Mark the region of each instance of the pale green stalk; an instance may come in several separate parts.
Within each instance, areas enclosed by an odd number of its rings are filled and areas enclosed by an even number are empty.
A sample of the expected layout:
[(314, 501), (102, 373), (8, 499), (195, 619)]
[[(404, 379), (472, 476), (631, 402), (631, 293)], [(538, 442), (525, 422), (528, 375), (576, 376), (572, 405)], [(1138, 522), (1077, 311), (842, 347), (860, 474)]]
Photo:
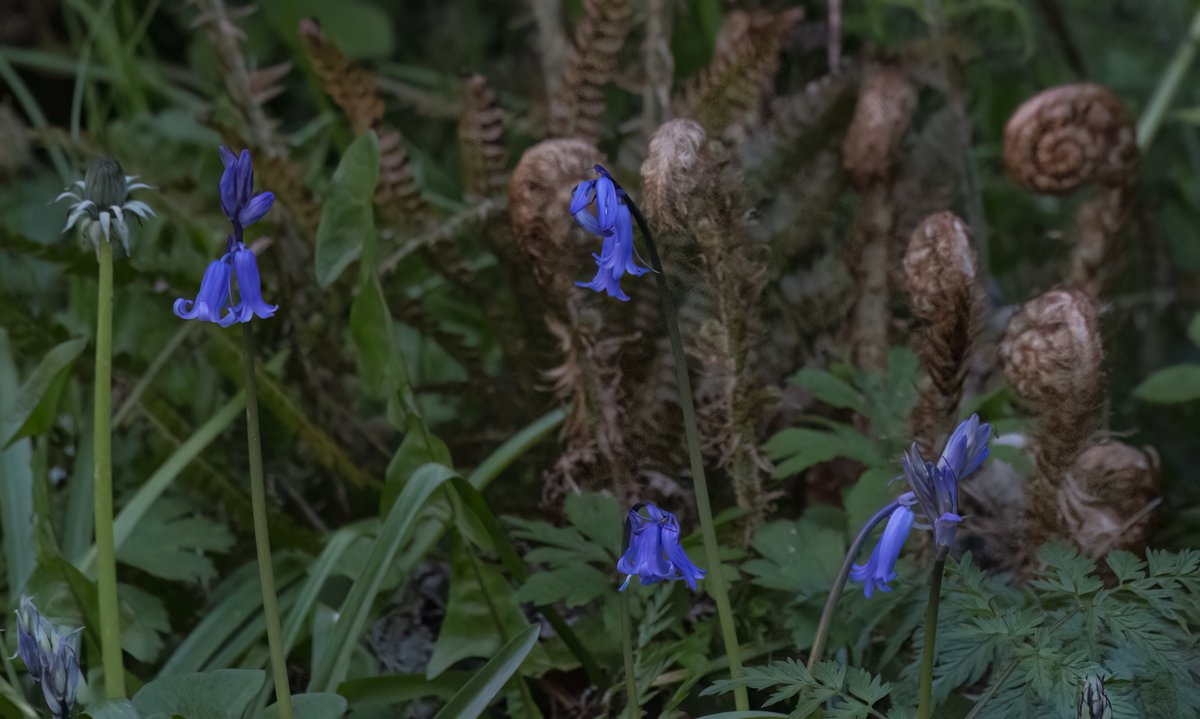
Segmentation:
[(292, 708), (273, 570), (268, 528), (265, 485), (261, 449), (259, 417), (256, 392), (255, 345), (250, 324), (245, 324), (244, 329), (245, 395), (247, 422), (247, 441), (249, 454), (253, 523), (263, 605), (279, 719), (292, 719)]
[(1187, 71), (1193, 63), (1200, 39), (1200, 9), (1197, 9), (1188, 28), (1187, 33), (1176, 49), (1175, 54), (1164, 72), (1150, 101), (1137, 126), (1137, 143), (1142, 153), (1146, 152), (1154, 140), (1167, 112), (1175, 98)]
[(99, 626), (105, 693), (106, 698), (122, 698), (126, 696), (121, 648), (121, 636), (113, 529), (113, 500), (111, 454), (111, 360), (113, 301), (113, 254), (111, 242), (103, 241), (99, 243), (99, 275), (94, 383), (93, 457), (95, 542), (97, 551), (97, 567)]
[[(720, 565), (719, 549), (700, 447), (698, 426), (691, 384), (680, 332), (677, 307), (647, 222), (633, 202), (627, 200), (628, 206), (642, 233), (650, 263), (656, 275), (663, 318), (666, 325), (674, 361), (691, 471), (709, 572), (707, 579), (709, 590), (715, 601), (725, 652), (729, 659), (731, 680), (742, 676), (742, 664), (728, 590)], [(735, 690), (735, 706), (740, 711), (749, 711), (748, 693), (745, 687), (739, 685)]]

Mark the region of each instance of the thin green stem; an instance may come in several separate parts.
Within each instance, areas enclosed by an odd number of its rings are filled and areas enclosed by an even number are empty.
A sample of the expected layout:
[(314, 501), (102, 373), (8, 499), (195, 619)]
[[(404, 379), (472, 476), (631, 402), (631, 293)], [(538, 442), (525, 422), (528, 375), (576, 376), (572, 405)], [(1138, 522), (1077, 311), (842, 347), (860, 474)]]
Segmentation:
[(275, 585), (268, 528), (265, 485), (262, 459), (259, 417), (256, 388), (255, 347), (251, 326), (248, 322), (244, 327), (245, 395), (247, 422), (247, 439), (250, 467), (252, 510), (256, 549), (263, 605), (279, 719), (292, 719), (292, 707)]
[(121, 637), (113, 527), (113, 500), (111, 456), (111, 363), (113, 300), (113, 254), (111, 242), (99, 242), (99, 283), (97, 301), (97, 317), (94, 392), (93, 457), (95, 542), (97, 550), (98, 601), (102, 662), (104, 673), (105, 697), (110, 698), (125, 698), (125, 687), (121, 648)]
[(1153, 142), (1170, 106), (1172, 105), (1186, 73), (1192, 64), (1200, 41), (1200, 9), (1197, 9), (1189, 26), (1187, 33), (1178, 46), (1151, 99), (1137, 126), (1137, 143), (1143, 155)]
[[(468, 555), (473, 571), (489, 612), (496, 627), (502, 643), (507, 644), (510, 638), (498, 609), (485, 582), (483, 572), (478, 558), (469, 546), (463, 546), (464, 550)], [(541, 717), (541, 713), (534, 700), (528, 685), (523, 676), (517, 674), (513, 678), (527, 708), (529, 717)], [(448, 496), (453, 511), (454, 503), (452, 498)]]
[[(679, 326), (678, 311), (672, 291), (647, 222), (635, 204), (627, 199), (627, 204), (642, 233), (650, 263), (656, 274), (663, 317), (666, 324), (675, 367), (694, 489), (709, 570), (708, 583), (716, 605), (725, 651), (729, 659), (731, 680), (742, 676), (742, 664), (728, 590), (720, 565), (719, 549), (700, 447), (698, 426), (691, 384)], [(740, 711), (749, 711), (748, 693), (745, 687), (740, 686), (735, 689), (735, 706)]]
[(899, 502), (893, 502), (870, 518), (851, 544), (832, 587), (822, 612), (810, 652), (807, 667), (810, 671), (821, 657), (835, 610), (855, 560), (873, 528), (890, 515), (899, 506)]
[(633, 636), (634, 628), (632, 614), (630, 594), (633, 590), (633, 584), (622, 594), (621, 603), (622, 625), (622, 643), (627, 701), (627, 709), (626, 713), (629, 719), (637, 719), (641, 713), (635, 674), (633, 646)]
[(931, 574), (930, 591), (925, 620), (925, 629), (920, 668), (918, 719), (930, 719), (932, 711), (932, 686), (937, 627), (942, 582), (946, 562), (945, 551), (939, 548), (939, 555), (935, 561)]

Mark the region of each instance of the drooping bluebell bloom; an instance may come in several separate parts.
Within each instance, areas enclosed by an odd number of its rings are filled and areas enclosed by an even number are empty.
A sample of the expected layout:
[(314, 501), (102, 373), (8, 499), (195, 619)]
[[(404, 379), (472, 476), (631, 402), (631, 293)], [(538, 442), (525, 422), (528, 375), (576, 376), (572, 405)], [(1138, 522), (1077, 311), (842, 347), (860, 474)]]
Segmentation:
[(56, 630), (39, 612), (30, 597), (22, 596), (16, 613), (17, 619), (17, 653), (24, 662), (30, 675), (36, 682), (40, 682), (43, 668), (52, 650), (52, 638)]
[[(601, 253), (593, 256), (598, 268), (595, 277), (589, 282), (576, 282), (578, 286), (605, 293), (621, 301), (628, 301), (629, 297), (620, 289), (619, 280), (627, 273), (640, 277), (650, 270), (635, 261), (632, 215), (628, 205), (630, 199), (602, 165), (596, 165), (597, 179), (583, 182), (575, 187), (569, 210), (581, 227), (603, 239)], [(595, 215), (588, 209), (593, 203), (596, 209)]]
[[(248, 151), (244, 149), (238, 157), (222, 145), (220, 150), (225, 169), (220, 182), (221, 207), (234, 228), (227, 240), (227, 252), (208, 266), (195, 300), (176, 299), (173, 312), (182, 319), (213, 322), (223, 327), (248, 322), (256, 316), (263, 319), (272, 317), (278, 306), (266, 303), (261, 294), (261, 279), (255, 255), (243, 242), (243, 228), (262, 218), (272, 205), (274, 197), (270, 191), (253, 195), (253, 170)], [(237, 279), (236, 292), (239, 300), (235, 305), (233, 278)]]
[(676, 516), (650, 503), (641, 503), (630, 509), (628, 516), (629, 545), (617, 565), (618, 570), (627, 576), (619, 590), (624, 590), (634, 576), (639, 577), (640, 584), (647, 585), (666, 580), (684, 580), (692, 590), (696, 589), (696, 581), (706, 576), (706, 571), (699, 568), (688, 558), (680, 543), (680, 529)]
[(887, 584), (896, 577), (895, 566), (901, 551), (913, 525), (914, 515), (902, 499), (901, 504), (894, 509), (888, 518), (888, 522), (879, 540), (865, 565), (854, 564), (850, 573), (850, 579), (863, 583), (865, 596), (869, 599), (875, 590), (887, 592), (893, 591)]
[[(912, 491), (899, 497), (897, 506), (888, 517), (888, 525), (866, 565), (854, 565), (850, 578), (864, 583), (864, 592), (869, 599), (875, 589), (890, 591), (886, 584), (894, 577), (895, 562), (916, 517), (909, 507), (918, 506), (923, 519), (934, 531), (934, 543), (940, 557), (953, 545), (958, 523), (963, 520), (958, 511), (958, 483), (979, 468), (987, 457), (991, 426), (980, 421), (977, 415), (973, 415), (954, 430), (937, 464), (924, 461), (915, 445), (902, 456), (904, 475)], [(877, 515), (863, 530), (868, 531), (882, 516)]]
[(972, 415), (955, 429), (937, 463), (927, 462), (921, 456), (915, 444), (902, 458), (905, 477), (927, 519), (933, 528), (935, 546), (943, 551), (952, 546), (958, 524), (963, 519), (958, 513), (958, 483), (978, 469), (989, 454), (987, 442), (991, 432), (991, 425), (979, 421), (978, 415)]

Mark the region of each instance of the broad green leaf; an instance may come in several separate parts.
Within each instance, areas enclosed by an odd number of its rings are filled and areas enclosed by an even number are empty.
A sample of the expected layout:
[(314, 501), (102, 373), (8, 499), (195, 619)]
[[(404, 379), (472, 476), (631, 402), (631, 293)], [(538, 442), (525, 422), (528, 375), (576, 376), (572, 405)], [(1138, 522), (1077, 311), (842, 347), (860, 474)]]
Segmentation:
[(495, 653), (489, 661), (478, 671), (471, 678), (439, 712), (434, 719), (475, 719), (480, 716), (510, 678), (517, 672), (527, 656), (536, 644), (540, 629), (535, 625), (527, 628), (515, 636)]
[(745, 562), (741, 568), (755, 577), (754, 583), (769, 588), (800, 593), (818, 593), (828, 589), (837, 573), (844, 558), (846, 545), (843, 532), (823, 526), (809, 519), (807, 515), (796, 521), (774, 521), (760, 527), (753, 536), (751, 545), (762, 558)]
[[(347, 707), (347, 701), (344, 697), (334, 693), (305, 693), (292, 696), (293, 714), (294, 719), (338, 719), (345, 714)], [(262, 719), (278, 719), (278, 704), (266, 708), (262, 715)]]
[(157, 679), (147, 684), (133, 697), (132, 705), (144, 718), (159, 715), (165, 717), (181, 716), (187, 719), (239, 719), (265, 680), (265, 674), (262, 670), (222, 669), (211, 672), (178, 674)]
[(1200, 399), (1200, 364), (1182, 364), (1162, 369), (1152, 374), (1133, 390), (1133, 395), (1148, 402), (1163, 404), (1181, 403)]
[(95, 705), (87, 707), (82, 714), (93, 719), (140, 719), (141, 715), (127, 698), (105, 700)]
[(342, 528), (330, 535), (320, 555), (308, 569), (308, 573), (296, 602), (285, 616), (283, 623), (283, 644), (285, 653), (294, 647), (305, 622), (309, 619), (318, 597), (326, 582), (343, 560), (345, 552), (351, 547), (354, 541), (362, 536), (366, 528), (366, 523), (359, 522)]
[(372, 130), (362, 134), (347, 148), (332, 178), (329, 194), (323, 201), (320, 222), (317, 233), (315, 255), (316, 278), (320, 287), (329, 287), (347, 267), (360, 256), (364, 244), (375, 232), (372, 206), (373, 196), (379, 177), (379, 152), (378, 139)]
[(407, 384), (407, 375), (403, 368), (403, 359), (395, 349), (392, 327), (392, 320), (378, 278), (371, 277), (361, 286), (351, 308), (350, 325), (352, 335), (359, 352), (360, 375), (367, 394), (374, 398), (383, 398), (390, 392)]
[(417, 520), (431, 495), (455, 474), (452, 469), (436, 464), (429, 464), (422, 467), (410, 477), (383, 524), (369, 554), (363, 574), (354, 582), (339, 611), (332, 644), (314, 669), (309, 685), (310, 690), (333, 691), (345, 676), (352, 652), (357, 647), (385, 573), (384, 569), (390, 565), (404, 542), (411, 535)]
[(763, 448), (769, 457), (777, 463), (772, 475), (777, 478), (785, 478), (799, 473), (817, 464), (841, 457), (854, 460), (869, 466), (883, 464), (878, 449), (872, 441), (849, 427), (839, 425), (828, 431), (799, 428), (784, 429), (770, 438)]
[(815, 398), (829, 405), (841, 408), (852, 409), (865, 415), (868, 409), (866, 398), (851, 385), (827, 371), (815, 368), (805, 368), (798, 371), (790, 380), (794, 384), (809, 390)]
[(570, 494), (565, 502), (564, 513), (568, 521), (577, 528), (589, 539), (608, 550), (614, 559), (621, 554), (625, 515), (615, 498), (606, 494), (590, 492)]
[[(503, 636), (513, 636), (522, 631), (528, 624), (511, 587), (503, 576), (493, 568), (480, 560), (473, 560), (470, 548), (461, 540), (456, 542), (452, 558), (450, 586), (445, 616), (426, 670), (426, 677), (434, 678), (464, 658), (490, 658), (504, 643)], [(496, 626), (497, 617), (503, 626), (503, 630)]]
[(384, 487), (380, 496), (380, 515), (386, 516), (411, 476), (422, 466), (432, 463), (451, 466), (451, 459), (448, 448), (426, 425), (422, 418), (414, 413), (410, 413), (407, 419), (408, 428), (403, 440), (387, 467)]
[[(79, 338), (62, 343), (49, 351), (38, 366), (10, 399), (7, 390), (0, 406), (0, 448), (9, 446), (14, 440), (32, 433), (31, 419), (38, 423), (39, 408), (45, 399), (52, 404), (57, 404), (57, 396), (51, 390), (56, 386), (60, 392), (63, 384), (57, 379), (65, 373), (87, 345), (87, 338)], [(41, 407), (41, 424), (45, 424), (45, 412), (53, 412), (53, 407)], [(7, 349), (7, 334), (1, 338)]]
[(590, 565), (581, 563), (571, 566), (537, 572), (531, 575), (523, 584), (517, 594), (517, 600), (523, 603), (533, 603), (537, 605), (551, 605), (562, 600), (569, 607), (580, 606), (616, 589), (612, 579)]
[(306, 18), (313, 18), (319, 22), (324, 36), (352, 59), (376, 58), (385, 60), (392, 54), (395, 43), (394, 24), (382, 7), (357, 0), (345, 0), (333, 5), (321, 0), (265, 0), (261, 4), (268, 19), (277, 32), (293, 42), (297, 42), (296, 29), (300, 21)]
[(755, 710), (737, 711), (706, 715), (698, 718), (700, 719), (787, 719), (788, 715), (774, 712)]
[(855, 483), (844, 492), (843, 505), (846, 511), (847, 531), (855, 534), (869, 518), (909, 488), (905, 482), (891, 482), (899, 470), (899, 466), (895, 471), (883, 467), (870, 469), (863, 473)]
[(218, 572), (206, 553), (227, 553), (236, 541), (228, 528), (198, 513), (185, 501), (175, 498), (162, 498), (143, 517), (129, 539), (118, 551), (117, 558), (121, 563), (135, 567), (160, 578), (179, 582), (204, 582), (216, 578)]
[(338, 693), (344, 697), (355, 707), (370, 705), (403, 703), (424, 697), (436, 697), (442, 699), (449, 699), (460, 689), (470, 676), (468, 672), (446, 672), (434, 679), (428, 679), (422, 674), (409, 674), (377, 676), (343, 682), (338, 689)]

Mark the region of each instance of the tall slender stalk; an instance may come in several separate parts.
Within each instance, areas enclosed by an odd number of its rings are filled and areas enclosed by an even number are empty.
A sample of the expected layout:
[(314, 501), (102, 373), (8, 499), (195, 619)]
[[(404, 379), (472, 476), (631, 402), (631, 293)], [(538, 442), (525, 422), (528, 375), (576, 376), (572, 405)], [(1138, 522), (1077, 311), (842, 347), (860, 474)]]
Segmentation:
[(807, 667), (810, 671), (821, 657), (835, 610), (854, 562), (872, 530), (899, 507), (899, 502), (894, 502), (871, 517), (853, 541), (840, 568), (822, 612), (810, 652)]
[[(720, 567), (718, 545), (699, 441), (699, 433), (693, 395), (679, 327), (678, 309), (647, 222), (633, 201), (627, 198), (626, 202), (642, 234), (651, 266), (656, 274), (663, 318), (666, 324), (675, 367), (694, 489), (709, 571), (708, 580), (716, 606), (726, 654), (729, 658), (731, 680), (742, 676), (742, 666), (734, 621), (726, 583)], [(744, 686), (735, 688), (735, 706), (740, 711), (749, 711), (748, 693)]]
[(245, 393), (247, 421), (247, 440), (249, 456), (253, 521), (263, 607), (265, 617), (273, 680), (276, 694), (279, 719), (292, 719), (292, 707), (276, 593), (268, 529), (265, 485), (261, 449), (260, 429), (256, 390), (255, 347), (251, 326), (248, 322), (244, 327)]
[(641, 713), (635, 674), (633, 647), (633, 635), (632, 602), (629, 596), (635, 585), (631, 585), (626, 592), (622, 592), (621, 603), (622, 625), (622, 644), (627, 701), (627, 709), (626, 713), (629, 719), (637, 719)]
[(918, 719), (930, 719), (932, 710), (932, 685), (938, 617), (942, 582), (946, 561), (945, 550), (939, 550), (939, 554), (935, 561), (931, 574), (930, 591), (925, 620), (925, 629), (920, 668)]
[(113, 252), (111, 243), (102, 240), (98, 243), (99, 269), (94, 390), (93, 454), (95, 544), (97, 548), (97, 564), (99, 627), (105, 691), (106, 698), (121, 698), (126, 697), (121, 647), (121, 637), (113, 527), (113, 502), (111, 452), (111, 377), (113, 294)]
[(1147, 151), (1155, 138), (1168, 110), (1175, 98), (1187, 71), (1192, 64), (1200, 43), (1200, 9), (1197, 9), (1188, 28), (1187, 33), (1177, 47), (1176, 52), (1162, 76), (1149, 104), (1138, 123), (1137, 132), (1137, 144), (1143, 154)]

